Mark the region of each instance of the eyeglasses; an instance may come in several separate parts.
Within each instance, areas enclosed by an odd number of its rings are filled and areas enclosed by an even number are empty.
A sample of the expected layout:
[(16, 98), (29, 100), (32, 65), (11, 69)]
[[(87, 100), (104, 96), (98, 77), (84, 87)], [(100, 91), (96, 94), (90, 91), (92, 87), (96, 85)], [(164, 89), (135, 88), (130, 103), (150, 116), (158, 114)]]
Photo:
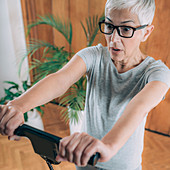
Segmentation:
[(133, 37), (135, 31), (145, 28), (145, 27), (149, 25), (143, 25), (139, 27), (136, 28), (128, 26), (114, 26), (113, 24), (105, 22), (105, 20), (104, 20), (100, 22), (99, 21), (99, 25), (100, 31), (104, 34), (111, 35), (116, 28), (117, 31), (119, 36), (125, 38), (129, 38)]

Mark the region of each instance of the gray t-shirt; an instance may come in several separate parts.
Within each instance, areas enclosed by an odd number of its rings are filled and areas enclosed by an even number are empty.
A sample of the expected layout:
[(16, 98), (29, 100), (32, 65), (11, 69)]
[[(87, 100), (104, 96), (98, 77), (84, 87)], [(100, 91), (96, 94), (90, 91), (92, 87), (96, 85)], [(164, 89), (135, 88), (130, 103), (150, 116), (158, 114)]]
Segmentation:
[[(152, 81), (160, 81), (166, 83), (170, 88), (170, 70), (164, 63), (159, 60), (157, 61), (151, 57), (148, 56), (143, 62), (136, 67), (126, 72), (122, 73), (118, 73), (116, 68), (111, 59), (108, 49), (100, 44), (96, 45), (98, 46), (89, 47), (82, 50), (77, 53), (84, 61), (86, 63), (87, 71), (87, 87), (86, 94), (85, 115), (83, 123), (82, 131), (86, 132), (90, 135), (96, 138), (101, 139), (110, 131), (116, 122), (122, 114), (125, 108), (132, 98), (143, 89), (146, 84)], [(96, 166), (102, 168), (110, 170), (133, 170), (140, 166), (142, 160), (141, 157), (143, 148), (144, 129), (147, 115), (142, 122), (135, 131), (125, 144), (112, 159), (107, 162), (102, 163), (98, 162)]]

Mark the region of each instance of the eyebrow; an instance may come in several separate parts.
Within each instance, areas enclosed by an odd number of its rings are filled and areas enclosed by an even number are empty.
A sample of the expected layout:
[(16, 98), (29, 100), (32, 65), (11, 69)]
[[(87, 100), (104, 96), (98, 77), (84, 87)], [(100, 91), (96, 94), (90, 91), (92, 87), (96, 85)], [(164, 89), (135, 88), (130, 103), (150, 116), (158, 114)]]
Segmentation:
[[(121, 22), (121, 24), (130, 23), (128, 22), (133, 22), (134, 24), (134, 21), (132, 20), (129, 20)], [(106, 17), (109, 21), (113, 23), (113, 21), (107, 17)]]
[(107, 17), (106, 17), (109, 21), (113, 23), (112, 20)]
[(132, 20), (129, 20), (121, 22), (121, 24), (130, 23), (128, 22), (133, 22), (134, 24), (134, 21)]

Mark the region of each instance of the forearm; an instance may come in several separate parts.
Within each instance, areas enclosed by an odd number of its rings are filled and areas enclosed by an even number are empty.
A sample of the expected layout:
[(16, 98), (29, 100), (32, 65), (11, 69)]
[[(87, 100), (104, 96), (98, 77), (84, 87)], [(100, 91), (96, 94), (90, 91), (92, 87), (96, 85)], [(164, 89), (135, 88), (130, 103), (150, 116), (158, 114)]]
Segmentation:
[(42, 105), (50, 101), (55, 98), (56, 98), (60, 96), (69, 88), (67, 84), (63, 82), (63, 79), (60, 74), (59, 76), (57, 73), (55, 73), (48, 76), (40, 81), (24, 93), (19, 97), (8, 103), (16, 106), (24, 113), (37, 106)]
[(100, 153), (100, 157), (99, 162), (106, 162), (110, 160), (119, 150), (126, 142), (143, 120), (147, 113), (161, 101), (163, 96), (166, 94), (168, 88), (166, 85), (159, 82), (153, 82), (146, 85), (144, 89), (135, 96), (129, 103), (125, 109), (121, 117), (120, 118), (110, 131), (110, 132), (105, 135), (101, 141), (85, 133), (74, 133), (73, 135), (66, 137), (60, 141), (59, 154), (57, 157), (57, 161), (62, 161), (67, 160), (75, 163), (79, 166), (83, 165), (84, 166), (86, 165), (88, 160), (89, 160), (90, 156), (97, 152)]
[(111, 149), (115, 150), (116, 148), (116, 152), (122, 147), (140, 124), (146, 115), (147, 113), (147, 111), (141, 107), (141, 110), (139, 105), (136, 109), (132, 108), (131, 109), (131, 105), (129, 105), (124, 112), (120, 118), (116, 123), (109, 133), (106, 134), (102, 140), (103, 142), (111, 147)]
[(83, 60), (79, 56), (75, 55), (62, 69), (55, 73), (51, 74), (39, 82), (23, 94), (21, 96), (14, 100), (9, 103), (10, 104), (17, 106), (23, 113), (37, 106), (43, 105), (44, 104), (50, 101), (55, 98), (59, 97), (67, 91), (71, 85), (78, 81), (86, 72), (86, 66)]
[(129, 103), (124, 111), (124, 112), (120, 118), (116, 123), (109, 133), (102, 139), (103, 142), (107, 144), (112, 148), (110, 149), (117, 149), (117, 151), (122, 147), (133, 133), (143, 120), (147, 113), (148, 113), (156, 106), (160, 103), (163, 97), (166, 93), (168, 89), (168, 87), (165, 83), (154, 81), (156, 82), (151, 82), (146, 85), (143, 90), (136, 95)]

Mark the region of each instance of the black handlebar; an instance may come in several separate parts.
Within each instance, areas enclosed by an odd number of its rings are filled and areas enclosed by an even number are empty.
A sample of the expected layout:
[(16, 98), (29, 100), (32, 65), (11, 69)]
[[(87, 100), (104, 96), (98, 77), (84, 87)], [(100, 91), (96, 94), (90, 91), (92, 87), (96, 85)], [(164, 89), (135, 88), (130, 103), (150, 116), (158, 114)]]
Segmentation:
[[(19, 126), (14, 132), (15, 135), (20, 136), (24, 136), (29, 138), (31, 142), (35, 152), (36, 153), (38, 154), (49, 163), (52, 164), (58, 164), (61, 162), (57, 162), (55, 159), (59, 152), (59, 143), (62, 138), (59, 137), (43, 131), (27, 125), (26, 124), (22, 124), (24, 125)], [(94, 166), (97, 162), (100, 156), (99, 153), (96, 153), (96, 154), (92, 156), (88, 162), (88, 164)]]

